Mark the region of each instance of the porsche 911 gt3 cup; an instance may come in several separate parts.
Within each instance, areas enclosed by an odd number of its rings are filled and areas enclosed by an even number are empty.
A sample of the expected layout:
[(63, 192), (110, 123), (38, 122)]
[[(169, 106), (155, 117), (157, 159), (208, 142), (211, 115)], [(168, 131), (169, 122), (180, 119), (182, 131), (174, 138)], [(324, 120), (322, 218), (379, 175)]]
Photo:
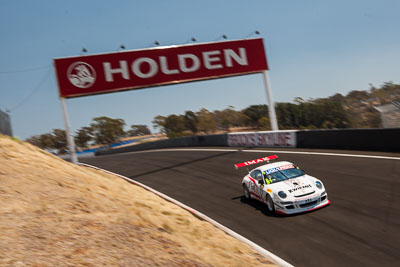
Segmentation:
[(275, 154), (271, 156), (257, 159), (241, 163), (235, 164), (235, 168), (243, 167), (264, 162), (268, 162), (268, 164), (263, 165), (252, 170), (243, 178), (242, 183), (245, 198), (258, 200), (266, 204), (269, 211), (281, 214), (292, 214), (314, 210), (330, 204), (326, 190), (322, 182), (314, 177), (306, 174), (298, 167), (292, 163), (287, 161), (282, 161), (274, 163), (269, 163), (270, 160), (278, 158)]

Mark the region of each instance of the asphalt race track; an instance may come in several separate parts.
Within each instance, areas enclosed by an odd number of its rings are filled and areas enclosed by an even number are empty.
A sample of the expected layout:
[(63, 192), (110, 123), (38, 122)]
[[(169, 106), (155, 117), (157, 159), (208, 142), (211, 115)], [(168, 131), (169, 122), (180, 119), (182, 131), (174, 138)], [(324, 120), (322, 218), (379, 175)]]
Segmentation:
[[(242, 177), (247, 173), (245, 169), (235, 170), (233, 164), (273, 154), (264, 152), (254, 153), (225, 149), (218, 151), (177, 151), (169, 150), (147, 151), (88, 158), (81, 161), (130, 177), (174, 198), (183, 203), (205, 214), (296, 266), (398, 266), (400, 259), (400, 160), (392, 159), (368, 158), (319, 155), (272, 153), (279, 156), (279, 160), (288, 160), (303, 168), (307, 173), (322, 180), (327, 190), (331, 205), (316, 211), (293, 216), (280, 216), (269, 214), (265, 206), (255, 201), (244, 202), (241, 184)], [(386, 153), (385, 156), (399, 157), (399, 155)], [(356, 154), (369, 154), (363, 151)], [(333, 153), (338, 151), (323, 151)], [(346, 151), (353, 154), (357, 152)]]

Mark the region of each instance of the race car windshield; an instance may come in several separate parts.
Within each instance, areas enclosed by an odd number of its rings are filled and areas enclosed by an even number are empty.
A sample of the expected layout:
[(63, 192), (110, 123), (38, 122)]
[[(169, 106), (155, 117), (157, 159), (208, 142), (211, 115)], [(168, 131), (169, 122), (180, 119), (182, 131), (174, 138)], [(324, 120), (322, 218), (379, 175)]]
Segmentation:
[(292, 169), (288, 169), (281, 171), (288, 179), (297, 178), (295, 177), (303, 176), (305, 174), (304, 171), (298, 168), (290, 168)]
[(277, 170), (274, 172), (267, 174), (268, 173), (264, 172), (264, 177), (267, 184), (275, 183), (278, 182), (302, 176), (305, 174), (302, 170), (296, 167), (294, 168), (293, 168), (282, 170)]

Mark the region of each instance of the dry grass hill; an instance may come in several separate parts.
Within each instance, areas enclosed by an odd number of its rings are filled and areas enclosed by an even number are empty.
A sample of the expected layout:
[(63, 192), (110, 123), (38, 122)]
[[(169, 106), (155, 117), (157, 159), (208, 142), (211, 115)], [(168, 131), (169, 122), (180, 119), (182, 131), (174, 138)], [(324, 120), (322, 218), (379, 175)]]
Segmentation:
[(186, 211), (141, 188), (112, 175), (88, 168), (73, 165), (31, 145), (5, 136), (0, 137), (0, 266), (273, 266), (271, 262), (259, 255), (249, 247), (207, 223), (196, 218)]

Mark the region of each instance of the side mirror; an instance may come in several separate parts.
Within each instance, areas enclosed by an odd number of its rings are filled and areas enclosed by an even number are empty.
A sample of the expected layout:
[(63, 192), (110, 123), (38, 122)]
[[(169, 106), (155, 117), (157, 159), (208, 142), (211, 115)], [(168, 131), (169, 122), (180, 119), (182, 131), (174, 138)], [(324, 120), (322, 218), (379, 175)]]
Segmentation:
[(258, 184), (263, 185), (264, 184), (264, 180), (262, 179), (260, 180), (258, 180)]

